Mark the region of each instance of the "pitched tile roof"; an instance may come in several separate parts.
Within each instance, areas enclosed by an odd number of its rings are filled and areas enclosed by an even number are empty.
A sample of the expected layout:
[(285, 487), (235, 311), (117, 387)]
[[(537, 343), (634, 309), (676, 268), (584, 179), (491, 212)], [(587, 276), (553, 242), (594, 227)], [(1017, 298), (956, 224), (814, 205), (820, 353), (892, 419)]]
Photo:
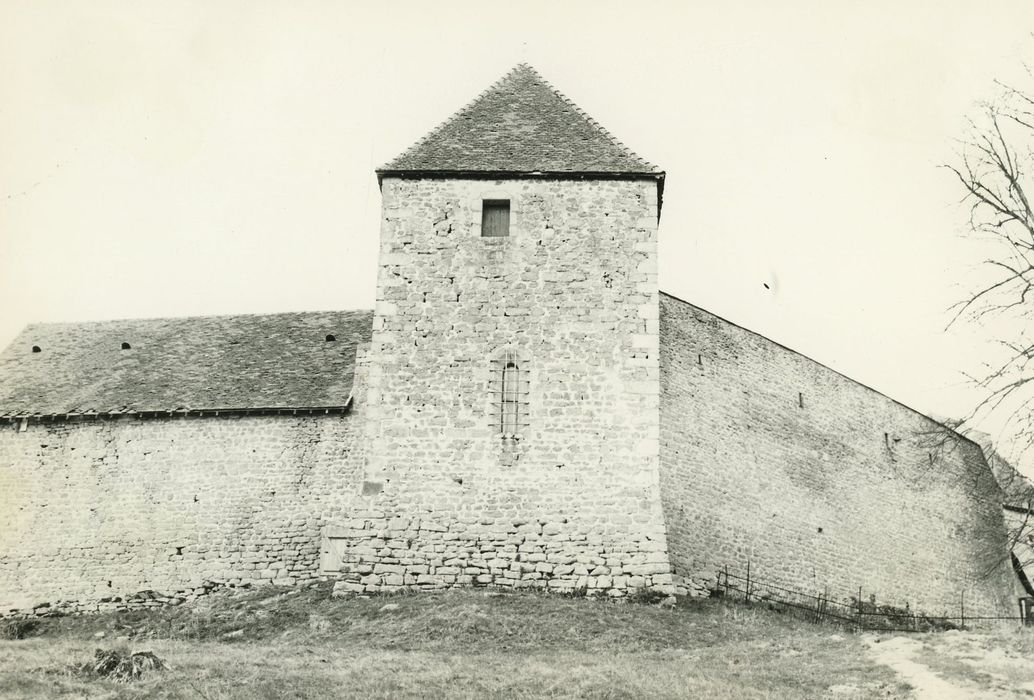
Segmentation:
[(143, 413), (157, 411), (323, 408), (346, 406), (351, 392), (357, 345), (371, 339), (372, 311), (343, 311), (29, 325), (0, 356), (0, 417), (106, 413)]
[(520, 64), (496, 83), (402, 154), (379, 169), (378, 174), (417, 172), (579, 173), (663, 175), (657, 167), (645, 161), (611, 136), (606, 130), (547, 82), (528, 64)]

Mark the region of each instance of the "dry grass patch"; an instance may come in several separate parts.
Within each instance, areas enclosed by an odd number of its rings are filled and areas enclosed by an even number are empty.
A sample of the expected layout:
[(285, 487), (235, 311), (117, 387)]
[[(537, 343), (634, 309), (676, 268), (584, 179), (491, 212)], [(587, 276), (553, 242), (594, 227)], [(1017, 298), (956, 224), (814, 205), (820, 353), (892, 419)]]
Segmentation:
[[(906, 697), (908, 688), (897, 683), (891, 671), (870, 661), (856, 635), (789, 619), (766, 610), (727, 606), (713, 601), (685, 602), (674, 608), (537, 594), (489, 594), (473, 591), (333, 600), (326, 586), (299, 591), (267, 589), (237, 595), (215, 596), (197, 605), (127, 613), (44, 620), (29, 640), (0, 642), (0, 695), (31, 698), (94, 695), (117, 698), (156, 698), (477, 697), (522, 698), (545, 697), (849, 698)], [(70, 664), (91, 658), (96, 648), (113, 642), (152, 651), (172, 666), (162, 673), (146, 674), (133, 684), (84, 679), (70, 670)]]
[(915, 659), (941, 677), (960, 686), (977, 689), (988, 694), (998, 694), (1003, 697), (1034, 697), (1034, 629), (1016, 628), (991, 631), (955, 632), (939, 635), (921, 635), (916, 638), (923, 645)]

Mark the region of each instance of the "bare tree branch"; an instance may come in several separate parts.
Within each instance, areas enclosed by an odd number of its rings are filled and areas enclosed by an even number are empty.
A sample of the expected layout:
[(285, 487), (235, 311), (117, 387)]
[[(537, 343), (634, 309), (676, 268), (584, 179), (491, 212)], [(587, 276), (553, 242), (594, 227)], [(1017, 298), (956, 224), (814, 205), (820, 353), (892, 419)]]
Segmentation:
[[(1034, 191), (1034, 182), (1029, 175), (1034, 169), (1034, 72), (1026, 67), (1032, 90), (997, 82), (1000, 93), (996, 100), (981, 105), (979, 118), (969, 120), (969, 138), (961, 143), (956, 165), (945, 165), (961, 186), (968, 215), (968, 234), (988, 243), (993, 252), (979, 267), (989, 274), (962, 299), (950, 307), (949, 327), (967, 321), (998, 334), (996, 344), (1004, 353), (1004, 359), (984, 363), (983, 373), (966, 375), (971, 384), (983, 392), (979, 400), (954, 428), (975, 435), (972, 425), (990, 421), (1002, 427), (1003, 436), (1020, 458), (1034, 450), (1034, 344), (1025, 322), (1034, 316), (1034, 215), (1028, 190)], [(1034, 567), (1034, 485), (996, 452), (989, 438), (979, 440), (1005, 500), (1009, 556), (1018, 571)], [(988, 324), (993, 318), (1009, 322), (1007, 331)]]

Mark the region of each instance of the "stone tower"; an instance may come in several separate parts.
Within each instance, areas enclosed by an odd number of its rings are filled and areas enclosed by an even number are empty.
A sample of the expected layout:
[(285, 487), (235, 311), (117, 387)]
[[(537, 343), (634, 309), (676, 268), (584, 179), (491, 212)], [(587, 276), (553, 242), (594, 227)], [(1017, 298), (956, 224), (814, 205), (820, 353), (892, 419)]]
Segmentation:
[[(378, 172), (383, 200), (377, 296), (364, 409), (368, 443), (365, 532), (408, 530), (406, 552), (392, 552), (400, 563), (381, 570), (386, 586), (408, 583), (443, 585), (471, 583), (586, 590), (618, 596), (631, 588), (671, 586), (658, 482), (659, 380), (656, 234), (664, 174), (629, 151), (527, 65), (520, 65)], [(347, 562), (350, 547), (366, 547), (362, 537), (344, 537), (336, 545)]]

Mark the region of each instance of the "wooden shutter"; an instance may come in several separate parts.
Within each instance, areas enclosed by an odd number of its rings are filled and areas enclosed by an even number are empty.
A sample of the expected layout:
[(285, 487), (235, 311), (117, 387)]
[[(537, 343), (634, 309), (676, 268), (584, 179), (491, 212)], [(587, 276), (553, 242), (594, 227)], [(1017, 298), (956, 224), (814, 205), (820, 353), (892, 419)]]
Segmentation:
[(482, 237), (504, 237), (509, 235), (509, 222), (510, 204), (509, 200), (483, 200)]

